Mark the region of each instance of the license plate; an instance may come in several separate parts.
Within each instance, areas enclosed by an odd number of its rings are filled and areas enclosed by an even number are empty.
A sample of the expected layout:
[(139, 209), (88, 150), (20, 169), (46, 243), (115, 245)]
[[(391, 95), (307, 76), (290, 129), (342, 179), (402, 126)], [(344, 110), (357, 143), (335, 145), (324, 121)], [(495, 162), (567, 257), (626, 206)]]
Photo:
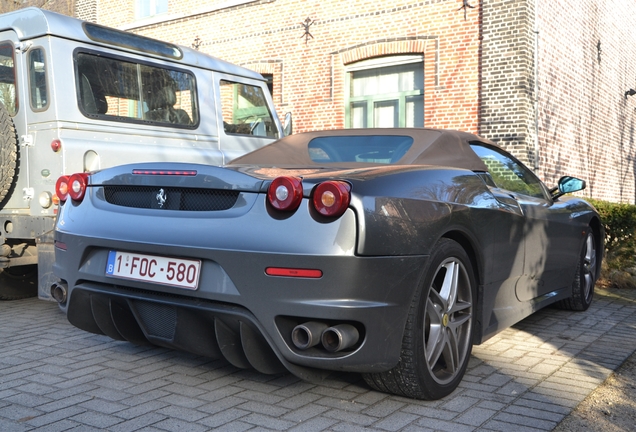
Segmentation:
[(143, 281), (189, 289), (196, 290), (198, 285), (201, 261), (140, 254), (134, 253), (124, 252), (109, 250), (108, 260), (106, 268), (106, 275), (109, 276), (134, 280)]

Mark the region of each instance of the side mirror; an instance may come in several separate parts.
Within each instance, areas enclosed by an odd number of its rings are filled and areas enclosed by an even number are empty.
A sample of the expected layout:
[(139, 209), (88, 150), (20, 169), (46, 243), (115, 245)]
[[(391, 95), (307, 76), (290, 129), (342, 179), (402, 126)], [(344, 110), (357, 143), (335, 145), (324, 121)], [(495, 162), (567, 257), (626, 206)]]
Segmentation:
[(555, 199), (567, 193), (571, 193), (576, 192), (582, 190), (586, 188), (586, 181), (582, 180), (575, 177), (568, 176), (564, 176), (559, 179), (557, 188), (552, 189), (553, 193), (552, 197)]
[(292, 134), (292, 114), (289, 112), (287, 112), (284, 117), (283, 132), (284, 136), (287, 136)]

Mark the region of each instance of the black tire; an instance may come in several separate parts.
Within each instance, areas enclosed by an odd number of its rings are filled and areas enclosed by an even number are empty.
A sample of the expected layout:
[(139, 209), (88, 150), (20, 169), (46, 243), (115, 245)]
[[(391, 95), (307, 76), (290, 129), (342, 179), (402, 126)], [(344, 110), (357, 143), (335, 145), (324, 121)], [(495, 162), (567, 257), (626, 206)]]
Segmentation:
[(412, 302), (404, 333), (400, 358), (398, 364), (387, 372), (363, 374), (365, 380), (373, 389), (411, 398), (430, 400), (443, 398), (455, 390), (463, 378), (472, 351), (474, 312), (474, 300), (476, 296), (476, 284), (470, 260), (464, 249), (455, 241), (448, 239), (441, 239), (434, 248), (423, 281)]
[(38, 278), (37, 265), (32, 265), (18, 266), (0, 270), (0, 300), (16, 300), (36, 296), (38, 288)]
[(577, 264), (575, 276), (572, 285), (572, 290), (571, 297), (558, 302), (557, 306), (562, 309), (574, 311), (584, 311), (588, 309), (592, 302), (594, 293), (594, 288), (598, 275), (598, 269), (596, 243), (594, 235), (591, 229), (590, 229), (582, 246)]
[(15, 127), (12, 119), (3, 104), (0, 102), (0, 204), (7, 197), (14, 183), (16, 173), (17, 161), (18, 142)]

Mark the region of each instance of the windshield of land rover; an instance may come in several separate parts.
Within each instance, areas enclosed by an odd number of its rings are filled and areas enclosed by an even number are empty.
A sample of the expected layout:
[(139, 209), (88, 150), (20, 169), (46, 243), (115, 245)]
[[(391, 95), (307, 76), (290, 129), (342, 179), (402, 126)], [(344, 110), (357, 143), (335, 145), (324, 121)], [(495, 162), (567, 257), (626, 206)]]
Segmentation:
[(77, 98), (80, 109), (85, 116), (107, 120), (137, 122), (180, 127), (196, 127), (199, 121), (197, 106), (195, 79), (191, 73), (114, 58), (79, 51), (76, 55), (76, 66)]

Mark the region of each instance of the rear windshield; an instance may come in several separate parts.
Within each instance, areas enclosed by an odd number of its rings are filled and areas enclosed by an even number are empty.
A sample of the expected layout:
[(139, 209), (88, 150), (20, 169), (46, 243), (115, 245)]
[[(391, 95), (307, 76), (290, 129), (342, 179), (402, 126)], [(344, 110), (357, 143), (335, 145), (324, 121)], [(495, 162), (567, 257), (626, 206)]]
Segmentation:
[(409, 136), (382, 135), (372, 136), (332, 136), (315, 138), (310, 141), (308, 145), (309, 156), (313, 162), (322, 163), (357, 162), (369, 163), (392, 164), (397, 162), (403, 157), (413, 144), (413, 138)]
[(129, 60), (107, 57), (90, 53), (78, 52), (76, 56), (76, 68), (77, 98), (80, 109), (85, 116), (107, 120), (149, 123), (154, 123), (161, 126), (196, 127), (199, 119), (196, 101), (196, 89), (194, 76), (189, 72), (151, 65), (142, 64)]

